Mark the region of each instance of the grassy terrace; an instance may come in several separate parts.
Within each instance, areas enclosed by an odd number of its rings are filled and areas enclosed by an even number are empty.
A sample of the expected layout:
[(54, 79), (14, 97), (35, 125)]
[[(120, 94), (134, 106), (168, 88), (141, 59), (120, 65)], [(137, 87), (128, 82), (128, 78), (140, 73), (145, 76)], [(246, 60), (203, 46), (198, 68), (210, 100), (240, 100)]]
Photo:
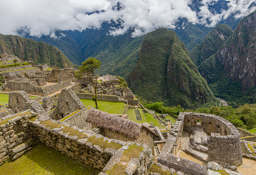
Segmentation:
[(256, 134), (256, 128), (252, 128), (254, 129), (249, 130), (249, 132), (254, 133)]
[[(120, 102), (116, 102), (102, 101), (96, 101), (98, 102), (98, 107), (99, 107), (98, 109), (105, 112), (113, 114), (123, 114), (125, 108), (124, 107), (124, 103)], [(95, 108), (95, 102), (93, 100), (81, 99), (81, 100), (85, 106), (86, 107), (87, 107), (91, 106)]]
[(4, 71), (0, 73), (14, 72), (24, 70), (35, 69), (37, 67), (29, 67), (31, 68), (26, 68), (18, 69), (10, 71)]
[(160, 124), (158, 120), (154, 119), (154, 118), (151, 114), (147, 113), (143, 113), (142, 109), (140, 108), (139, 110), (141, 114), (142, 118), (142, 121), (136, 119), (135, 110), (136, 109), (129, 109), (127, 113), (129, 117), (129, 119), (135, 122), (139, 123), (143, 123), (145, 122), (150, 124), (153, 123), (153, 125), (154, 125), (160, 128), (161, 129), (165, 128), (166, 126)]
[[(0, 105), (5, 104), (7, 104), (9, 100), (9, 94), (0, 93)], [(31, 100), (32, 99), (36, 98), (36, 96), (30, 96)]]
[(7, 162), (0, 167), (0, 174), (11, 175), (33, 175), (37, 174), (44, 175), (93, 175), (99, 174), (99, 171), (92, 168), (76, 161), (73, 159), (51, 148), (47, 147), (42, 144), (38, 144), (25, 154), (18, 159), (13, 162)]

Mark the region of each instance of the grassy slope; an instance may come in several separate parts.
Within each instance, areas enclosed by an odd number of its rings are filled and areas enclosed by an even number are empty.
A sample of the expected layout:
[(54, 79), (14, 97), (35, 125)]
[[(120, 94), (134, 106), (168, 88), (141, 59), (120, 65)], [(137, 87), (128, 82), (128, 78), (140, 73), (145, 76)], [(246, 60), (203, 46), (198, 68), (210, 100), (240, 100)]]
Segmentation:
[(38, 144), (31, 150), (25, 154), (20, 158), (13, 162), (9, 162), (4, 164), (0, 167), (0, 172), (4, 173), (6, 175), (36, 174), (47, 175), (68, 175), (73, 174), (80, 175), (89, 175), (98, 174), (99, 172), (98, 171), (91, 168), (90, 167), (80, 163), (69, 157), (57, 151), (42, 144)]
[[(98, 104), (99, 110), (109, 113), (114, 114), (123, 114), (125, 108), (124, 107), (124, 103), (118, 102), (114, 102), (102, 101), (98, 101)], [(81, 99), (81, 100), (85, 106), (86, 107), (90, 106), (95, 107), (95, 102), (93, 100)]]
[(73, 65), (65, 55), (59, 50), (55, 47), (49, 45), (43, 42), (38, 42), (34, 40), (12, 35), (4, 35), (0, 34), (0, 53), (5, 53), (12, 54), (23, 60), (25, 60), (34, 61), (36, 65), (37, 64), (42, 64), (40, 63), (51, 65), (56, 65), (60, 67), (64, 67), (65, 62), (69, 65)]

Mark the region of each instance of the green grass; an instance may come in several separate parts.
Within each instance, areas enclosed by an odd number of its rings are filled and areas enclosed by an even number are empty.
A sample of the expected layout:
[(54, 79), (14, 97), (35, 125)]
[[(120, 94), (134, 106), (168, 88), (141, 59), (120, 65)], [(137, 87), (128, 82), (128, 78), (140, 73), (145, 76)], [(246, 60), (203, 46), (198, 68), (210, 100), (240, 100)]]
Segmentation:
[(174, 118), (167, 116), (166, 119), (170, 120), (171, 123), (175, 124), (176, 122), (176, 120)]
[[(7, 104), (9, 100), (9, 94), (0, 93), (0, 105), (3, 104)], [(36, 98), (36, 96), (30, 96), (31, 100), (32, 99)]]
[(252, 128), (254, 129), (249, 130), (249, 132), (254, 133), (256, 133), (256, 128)]
[(129, 109), (127, 112), (128, 115), (130, 120), (131, 120), (137, 123), (142, 123), (146, 122), (147, 123), (152, 124), (160, 128), (161, 129), (165, 128), (166, 126), (160, 124), (158, 120), (154, 119), (154, 118), (151, 114), (147, 113), (143, 113), (142, 109), (139, 109), (140, 112), (142, 117), (142, 121), (137, 120), (136, 117), (135, 113), (135, 109)]
[(9, 99), (9, 94), (4, 94), (0, 93), (0, 104), (7, 104)]
[(47, 71), (50, 70), (48, 71), (52, 70), (52, 68), (48, 68), (43, 71)]
[(6, 175), (32, 175), (36, 174), (45, 175), (68, 175), (72, 174), (81, 175), (90, 175), (97, 174), (100, 172), (97, 170), (93, 169), (88, 166), (78, 162), (71, 158), (51, 148), (49, 148), (42, 144), (38, 144), (31, 150), (15, 161), (13, 162), (8, 162), (0, 166), (0, 172), (1, 172)]
[[(100, 101), (96, 101), (98, 102), (98, 107), (99, 107), (98, 109), (105, 112), (113, 114), (123, 114), (125, 108), (124, 107), (124, 103), (120, 102), (116, 102)], [(85, 107), (92, 106), (95, 108), (95, 102), (93, 100), (81, 99), (81, 100), (85, 106)]]

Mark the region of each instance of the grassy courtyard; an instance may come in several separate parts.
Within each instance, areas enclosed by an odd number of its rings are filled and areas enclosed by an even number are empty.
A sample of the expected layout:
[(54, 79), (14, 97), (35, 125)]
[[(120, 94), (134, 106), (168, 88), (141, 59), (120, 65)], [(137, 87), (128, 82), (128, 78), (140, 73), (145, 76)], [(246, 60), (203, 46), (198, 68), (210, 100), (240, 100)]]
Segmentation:
[[(98, 109), (105, 112), (113, 114), (123, 114), (125, 108), (124, 107), (125, 104), (121, 102), (117, 102), (101, 101), (96, 101), (98, 102), (98, 107), (99, 107)], [(81, 99), (81, 100), (85, 106), (86, 107), (87, 107), (91, 106), (95, 108), (95, 102), (93, 100)]]
[(79, 175), (95, 175), (99, 173), (99, 171), (91, 168), (90, 167), (78, 162), (75, 160), (51, 148), (49, 148), (42, 144), (38, 144), (25, 154), (18, 159), (13, 162), (7, 162), (0, 166), (0, 174), (2, 173), (6, 175), (36, 175), (34, 174), (41, 175), (72, 175), (70, 174)]

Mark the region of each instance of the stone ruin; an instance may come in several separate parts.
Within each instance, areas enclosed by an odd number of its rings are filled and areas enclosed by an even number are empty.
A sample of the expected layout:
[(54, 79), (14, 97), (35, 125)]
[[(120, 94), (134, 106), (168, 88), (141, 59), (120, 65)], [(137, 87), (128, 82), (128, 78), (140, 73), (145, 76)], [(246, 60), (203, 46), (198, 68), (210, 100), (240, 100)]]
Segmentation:
[(2, 85), (3, 90), (8, 92), (11, 91), (18, 91), (23, 90), (30, 94), (42, 96), (47, 96), (61, 90), (66, 87), (71, 86), (75, 86), (74, 75), (75, 69), (71, 69), (65, 68), (66, 69), (53, 68), (51, 71), (47, 70), (48, 66), (47, 64), (35, 66), (34, 62), (29, 61), (25, 64), (19, 59), (15, 56), (11, 55), (3, 54), (1, 56), (4, 62), (0, 62), (0, 64), (14, 64), (13, 60), (18, 60), (19, 66), (4, 67), (0, 68), (0, 76), (4, 77), (5, 81)]
[[(95, 168), (101, 170), (101, 175), (111, 174), (118, 167), (122, 165), (126, 167), (124, 171), (127, 174), (154, 174), (153, 171), (149, 173), (151, 166), (158, 167), (161, 171), (180, 174), (203, 175), (207, 174), (209, 170), (207, 166), (196, 163), (176, 156), (176, 154), (180, 149), (198, 158), (202, 157), (197, 153), (207, 154), (207, 159), (202, 161), (209, 162), (215, 162), (224, 167), (233, 168), (242, 163), (242, 149), (244, 153), (247, 148), (241, 147), (239, 131), (230, 123), (221, 117), (207, 114), (189, 113), (180, 113), (176, 123), (172, 129), (166, 141), (161, 140), (157, 132), (152, 131), (148, 125), (138, 124), (114, 114), (109, 114), (92, 108), (86, 109), (80, 100), (71, 89), (63, 89), (59, 97), (57, 105), (53, 105), (53, 98), (44, 97), (42, 107), (38, 102), (31, 100), (25, 92), (14, 92), (10, 94), (9, 107), (13, 112), (8, 113), (4, 120), (9, 119), (7, 123), (0, 126), (0, 138), (4, 140), (4, 148), (0, 147), (0, 163), (9, 158), (14, 160), (23, 154), (39, 141), (49, 147), (51, 147), (79, 161), (90, 165)], [(122, 156), (132, 147), (144, 147), (137, 158), (133, 158), (125, 162)], [(159, 141), (165, 143), (159, 154), (154, 155), (152, 151), (153, 146), (159, 143)], [(53, 113), (59, 118), (49, 118)], [(157, 158), (157, 162), (153, 162), (153, 156)]]

